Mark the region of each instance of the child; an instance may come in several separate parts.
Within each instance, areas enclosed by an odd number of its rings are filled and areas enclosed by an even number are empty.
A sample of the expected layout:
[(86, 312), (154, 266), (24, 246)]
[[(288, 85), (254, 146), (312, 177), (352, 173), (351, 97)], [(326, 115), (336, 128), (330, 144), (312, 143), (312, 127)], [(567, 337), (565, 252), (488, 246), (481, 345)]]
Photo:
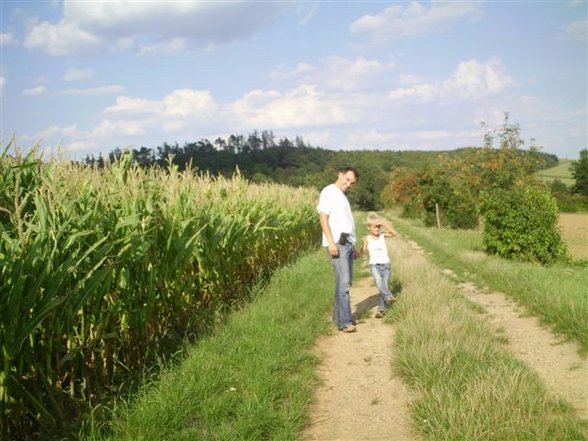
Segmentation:
[(394, 295), (390, 292), (388, 285), (391, 274), (391, 267), (385, 238), (395, 236), (398, 234), (389, 223), (374, 213), (369, 212), (366, 222), (370, 233), (363, 238), (362, 254), (367, 251), (369, 256), (369, 262), (370, 270), (376, 285), (378, 287), (380, 296), (378, 308), (375, 318), (382, 318), (385, 313), (386, 307), (391, 305), (396, 299)]

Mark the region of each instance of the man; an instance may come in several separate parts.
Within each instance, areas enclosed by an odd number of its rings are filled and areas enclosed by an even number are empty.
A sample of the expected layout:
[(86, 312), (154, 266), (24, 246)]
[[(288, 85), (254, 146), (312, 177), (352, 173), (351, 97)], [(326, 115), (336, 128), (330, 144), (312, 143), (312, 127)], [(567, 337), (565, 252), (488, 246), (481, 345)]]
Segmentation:
[(336, 182), (325, 187), (321, 192), (317, 207), (320, 217), (320, 223), (322, 231), (322, 245), (326, 247), (331, 259), (335, 274), (335, 303), (333, 315), (333, 320), (339, 330), (348, 333), (355, 332), (356, 328), (353, 322), (349, 293), (352, 277), (352, 270), (355, 248), (355, 226), (349, 202), (345, 194), (355, 183), (359, 177), (357, 170), (352, 167), (346, 167), (339, 170)]

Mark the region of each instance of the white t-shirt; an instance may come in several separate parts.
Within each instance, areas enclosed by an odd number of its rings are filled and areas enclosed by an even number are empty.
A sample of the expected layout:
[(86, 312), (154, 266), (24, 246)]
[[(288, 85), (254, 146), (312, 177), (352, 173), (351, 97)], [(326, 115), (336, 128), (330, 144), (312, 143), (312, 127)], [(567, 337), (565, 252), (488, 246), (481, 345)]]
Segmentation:
[[(323, 213), (328, 215), (328, 221), (335, 243), (339, 240), (341, 233), (345, 233), (349, 234), (349, 241), (355, 245), (355, 226), (349, 202), (345, 194), (334, 184), (330, 184), (321, 191), (317, 209), (319, 213)], [(328, 240), (323, 232), (322, 239), (322, 246), (328, 246)]]
[(374, 238), (371, 234), (367, 236), (368, 244), (369, 260), (369, 264), (381, 264), (390, 263), (385, 237), (383, 234), (379, 234), (378, 238)]

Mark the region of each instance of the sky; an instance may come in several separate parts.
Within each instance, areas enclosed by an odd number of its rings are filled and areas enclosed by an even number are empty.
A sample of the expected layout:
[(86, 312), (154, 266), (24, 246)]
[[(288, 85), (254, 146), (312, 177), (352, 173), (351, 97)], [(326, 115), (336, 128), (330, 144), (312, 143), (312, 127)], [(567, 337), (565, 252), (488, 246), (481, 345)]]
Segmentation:
[(4, 147), (13, 139), (22, 151), (36, 145), (48, 155), (59, 150), (74, 159), (107, 154), (115, 148), (156, 148), (164, 143), (184, 143), (271, 130), (276, 138), (301, 136), (307, 144), (334, 150), (443, 150), (482, 145), (484, 133), (501, 127), (507, 111), (510, 122), (519, 125), (525, 148), (533, 144), (560, 158), (578, 159), (580, 150), (588, 148), (588, 5), (586, 0), (534, 1), (208, 1), (0, 0), (0, 138)]

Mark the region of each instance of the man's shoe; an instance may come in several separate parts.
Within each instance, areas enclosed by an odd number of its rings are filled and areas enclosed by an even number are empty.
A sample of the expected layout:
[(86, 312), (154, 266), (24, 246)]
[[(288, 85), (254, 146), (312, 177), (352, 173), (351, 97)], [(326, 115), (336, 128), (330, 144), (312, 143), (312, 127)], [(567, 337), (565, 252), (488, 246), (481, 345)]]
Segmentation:
[(375, 318), (383, 318), (385, 314), (385, 311), (378, 310), (375, 315)]
[(357, 327), (351, 324), (344, 327), (345, 328), (340, 328), (340, 332), (341, 331), (345, 333), (352, 333), (357, 331)]

